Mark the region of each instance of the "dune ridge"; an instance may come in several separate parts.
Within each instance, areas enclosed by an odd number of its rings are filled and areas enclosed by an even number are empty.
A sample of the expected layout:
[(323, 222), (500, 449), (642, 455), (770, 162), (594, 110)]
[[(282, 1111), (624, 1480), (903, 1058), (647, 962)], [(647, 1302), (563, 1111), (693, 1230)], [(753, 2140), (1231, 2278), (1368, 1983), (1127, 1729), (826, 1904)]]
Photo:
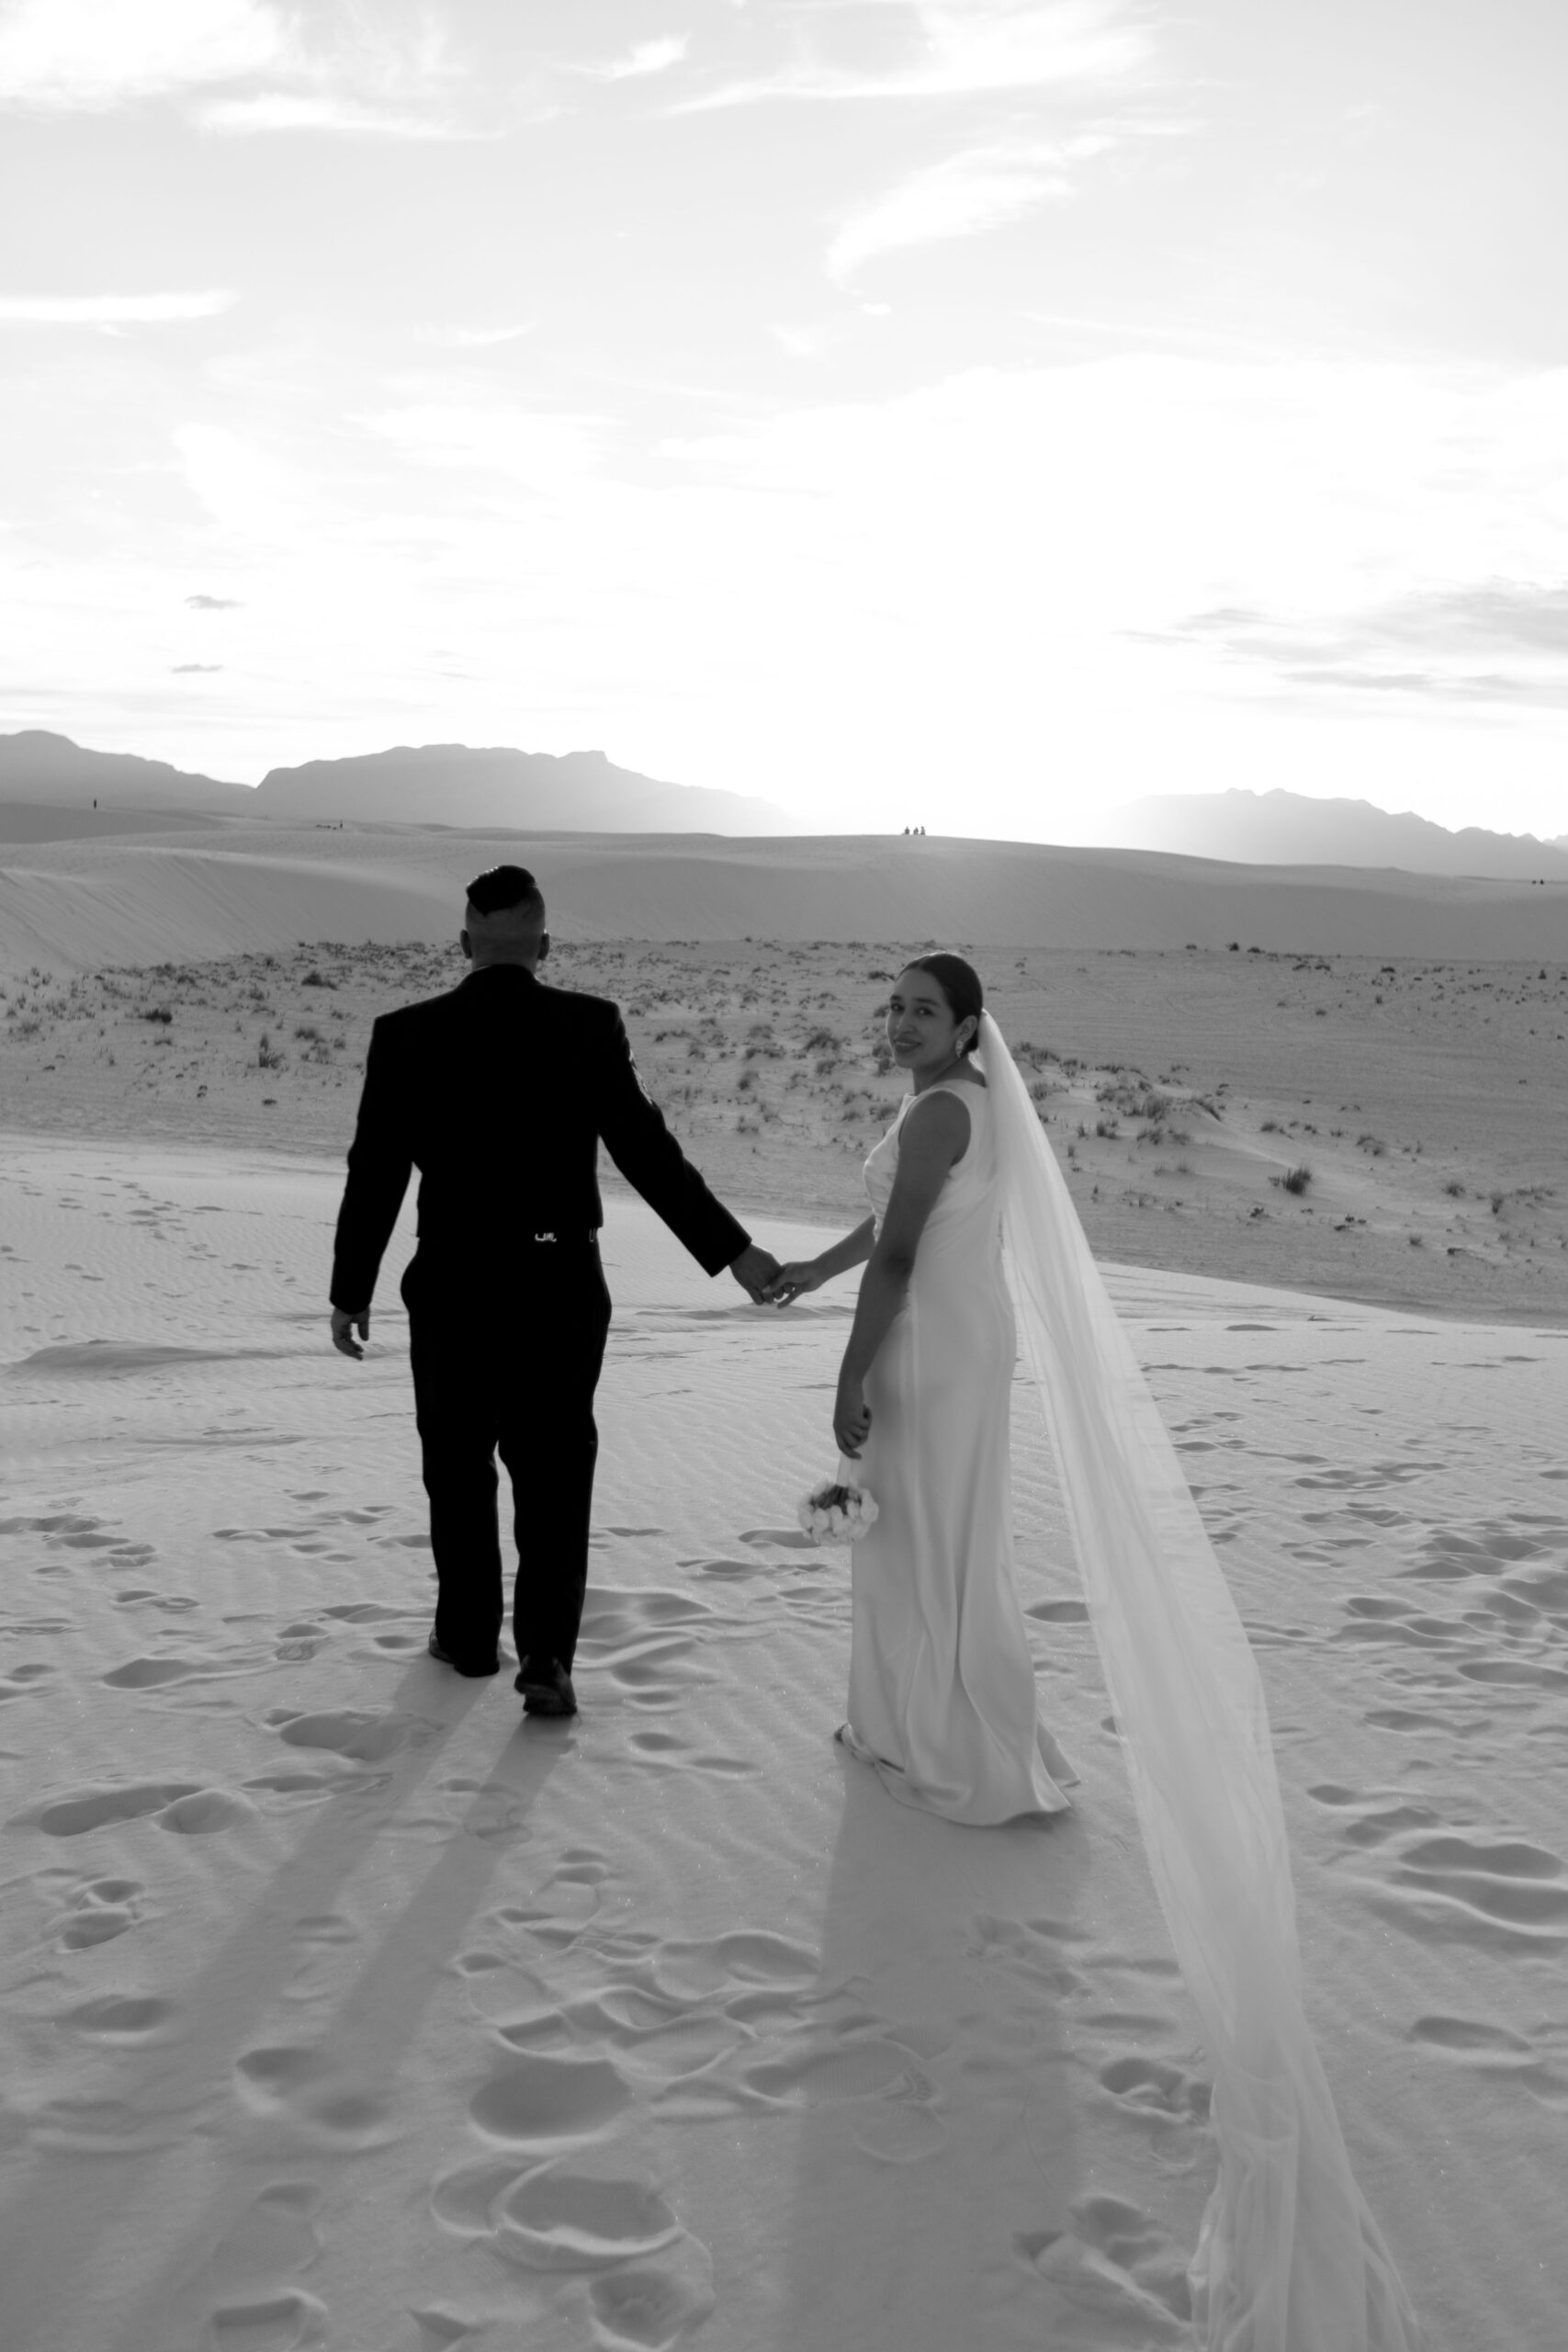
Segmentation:
[(452, 834), (389, 827), (289, 828), (234, 826), (218, 847), (210, 835), (34, 842), (0, 861), (0, 968), (86, 969), (103, 964), (290, 947), (305, 940), (435, 941), (453, 935), (463, 885), (476, 869), (502, 861), (528, 864), (547, 884), (552, 923), (564, 939), (953, 940), (1077, 948), (1224, 948), (1229, 943), (1314, 953), (1554, 960), (1562, 955), (1568, 886), (1402, 874), (1394, 871), (1232, 865), (1148, 852), (924, 838), (828, 836), (773, 840), (680, 835)]

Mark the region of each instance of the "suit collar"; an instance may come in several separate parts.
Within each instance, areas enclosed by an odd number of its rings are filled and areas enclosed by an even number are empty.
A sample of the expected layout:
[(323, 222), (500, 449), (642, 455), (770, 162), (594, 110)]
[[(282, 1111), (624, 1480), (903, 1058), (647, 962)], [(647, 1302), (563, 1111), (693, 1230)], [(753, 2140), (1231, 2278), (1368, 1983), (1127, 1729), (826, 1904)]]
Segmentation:
[(470, 970), (459, 985), (463, 989), (487, 986), (498, 980), (509, 985), (523, 983), (532, 987), (540, 985), (536, 974), (522, 965), (499, 964)]

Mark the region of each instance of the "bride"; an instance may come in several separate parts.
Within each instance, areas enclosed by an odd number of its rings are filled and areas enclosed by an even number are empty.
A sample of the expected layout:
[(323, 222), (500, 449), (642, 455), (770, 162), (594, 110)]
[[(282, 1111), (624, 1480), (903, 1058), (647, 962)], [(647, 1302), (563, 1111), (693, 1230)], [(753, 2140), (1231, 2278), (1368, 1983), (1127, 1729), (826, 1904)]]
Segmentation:
[(849, 1717), (840, 1735), (851, 1753), (875, 1765), (894, 1794), (957, 1820), (982, 1825), (1066, 1808), (1060, 1783), (1075, 1776), (1037, 1717), (1034, 1675), (1013, 1566), (1010, 1464), (1010, 1399), (1018, 1346), (1013, 1310), (1002, 1263), (996, 1143), (987, 1079), (973, 1060), (983, 1007), (979, 979), (962, 957), (940, 954), (919, 957), (898, 977), (888, 1003), (887, 1035), (894, 1060), (913, 1080), (897, 1119), (865, 1163), (873, 1215), (818, 1259), (784, 1265), (767, 1295), (780, 1305), (862, 1263), (867, 1263), (839, 1381), (833, 1427), (842, 1456), (861, 1465), (881, 1515), (854, 1548)]
[(1420, 2333), (1408, 2297), (1355, 2179), (1303, 2004), (1289, 1857), (1261, 1680), (1242, 1623), (1146, 1382), (1103, 1285), (1033, 1105), (966, 960), (943, 953), (918, 957), (900, 973), (888, 1003), (888, 1044), (912, 1091), (865, 1167), (873, 1215), (819, 1258), (785, 1264), (766, 1293), (780, 1306), (858, 1264), (866, 1267), (838, 1383), (833, 1428), (847, 1466), (858, 1464), (880, 1515), (854, 1548), (849, 1717), (840, 1736), (905, 1802), (975, 1825), (1062, 1810), (1068, 1768), (1037, 1717), (1032, 1671), (1012, 1564), (1008, 1428), (1016, 1336), (1021, 1336), (1049, 1431), (1100, 1657), (1155, 1883), (1214, 2075), (1211, 2116), (1220, 2166), (1190, 2270), (1195, 2341), (1208, 2352), (1417, 2352)]

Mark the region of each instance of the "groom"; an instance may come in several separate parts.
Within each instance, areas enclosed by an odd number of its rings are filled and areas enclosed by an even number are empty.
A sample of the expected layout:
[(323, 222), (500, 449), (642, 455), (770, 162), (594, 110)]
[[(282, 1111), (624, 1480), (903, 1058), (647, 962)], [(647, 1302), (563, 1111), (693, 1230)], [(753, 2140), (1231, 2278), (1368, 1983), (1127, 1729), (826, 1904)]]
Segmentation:
[(726, 1266), (755, 1302), (777, 1271), (687, 1162), (641, 1085), (618, 1008), (611, 1001), (545, 986), (536, 975), (551, 946), (541, 893), (526, 869), (501, 865), (470, 885), (460, 943), (472, 968), (457, 989), (376, 1021), (337, 1231), (331, 1294), (333, 1344), (359, 1359), (378, 1268), (414, 1166), (421, 1170), (417, 1250), (400, 1286), (409, 1311), (412, 1376), (438, 1589), (430, 1655), (470, 1677), (496, 1673), (503, 1602), (496, 1506), (496, 1450), (512, 1479), (518, 1557), (513, 1624), (525, 1713), (569, 1716), (577, 1711), (570, 1670), (584, 1598), (596, 1431), (592, 1408), (611, 1315), (596, 1237), (603, 1217), (596, 1176), (598, 1143), (711, 1276)]

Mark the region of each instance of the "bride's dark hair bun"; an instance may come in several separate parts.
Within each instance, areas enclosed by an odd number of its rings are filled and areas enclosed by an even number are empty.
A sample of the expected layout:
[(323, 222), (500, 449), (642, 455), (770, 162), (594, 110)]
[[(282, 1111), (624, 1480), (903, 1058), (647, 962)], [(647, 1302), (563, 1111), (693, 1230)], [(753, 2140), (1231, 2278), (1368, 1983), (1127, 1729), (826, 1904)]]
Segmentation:
[(973, 1051), (977, 1041), (979, 1020), (984, 1009), (984, 988), (977, 973), (964, 958), (953, 953), (942, 951), (912, 957), (904, 968), (925, 971), (936, 978), (949, 1008), (957, 1023), (973, 1016), (976, 1023), (976, 1033), (962, 1049), (965, 1055)]

